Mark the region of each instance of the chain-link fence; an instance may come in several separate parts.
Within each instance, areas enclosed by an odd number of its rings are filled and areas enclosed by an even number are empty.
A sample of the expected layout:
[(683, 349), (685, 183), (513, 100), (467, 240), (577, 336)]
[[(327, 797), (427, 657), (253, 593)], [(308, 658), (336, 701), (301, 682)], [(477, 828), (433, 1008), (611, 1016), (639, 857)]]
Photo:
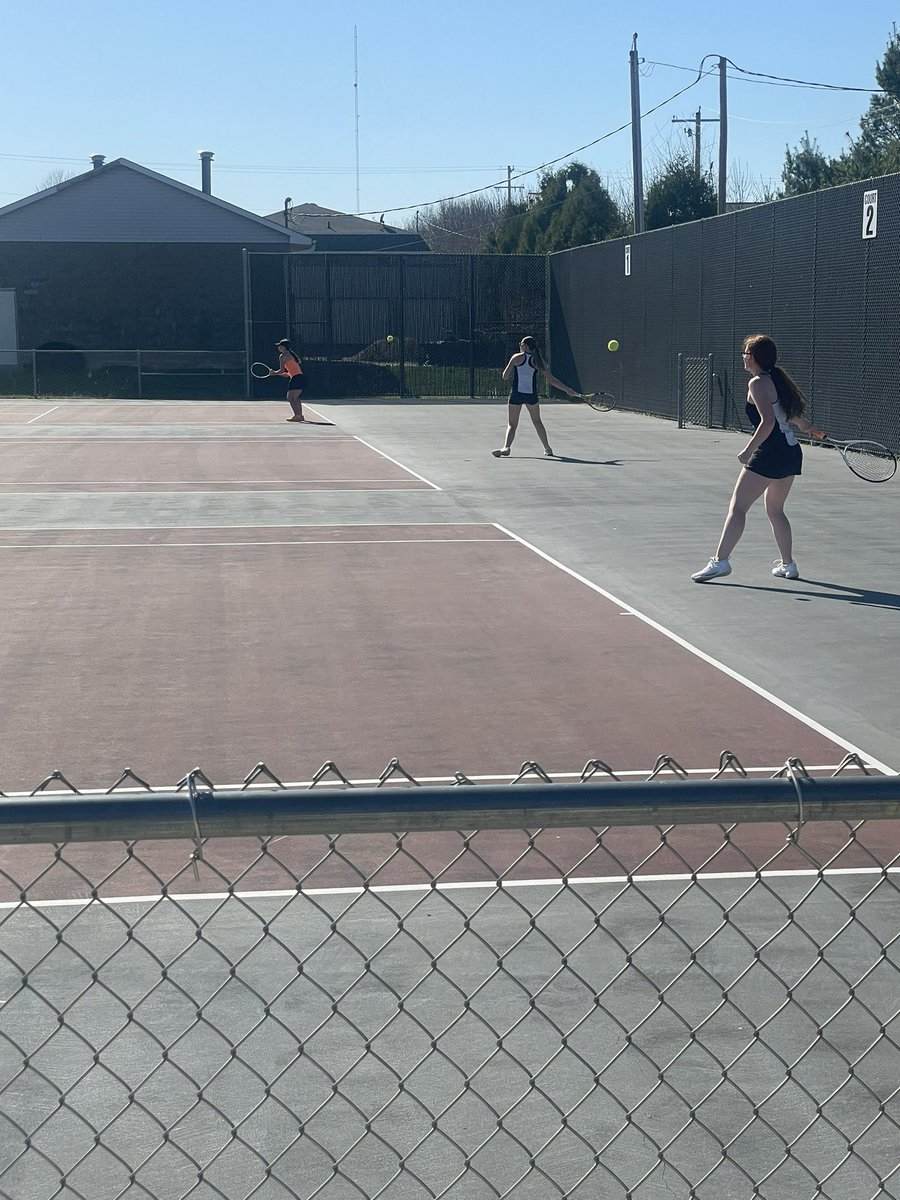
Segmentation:
[(0, 801), (0, 1195), (11, 1200), (216, 1197), (224, 1200), (615, 1197), (686, 1197), (859, 1200), (900, 1195), (900, 893), (900, 796), (896, 778), (874, 777), (851, 755), (836, 778), (810, 778), (794, 759), (774, 779), (749, 779), (727, 751), (714, 778), (697, 781), (664, 755), (645, 783), (621, 783), (599, 759), (587, 763), (577, 782), (553, 783), (537, 763), (523, 764), (513, 786), (419, 787), (394, 759), (375, 788), (350, 788), (335, 763), (325, 763), (307, 789), (282, 788), (261, 763), (238, 789), (214, 789), (198, 770), (170, 792), (151, 792), (129, 771), (105, 795), (53, 791), (66, 783), (57, 772), (30, 795)]
[[(708, 423), (714, 427), (747, 428), (742, 412), (747, 384), (739, 353), (742, 338), (757, 331), (772, 334), (779, 348), (779, 360), (810, 397), (812, 419), (835, 439), (870, 438), (900, 450), (900, 415), (895, 396), (900, 360), (894, 317), (900, 298), (900, 229), (894, 221), (872, 222), (872, 192), (881, 200), (882, 214), (900, 206), (900, 174), (753, 207), (726, 215), (550, 255), (550, 330), (555, 372), (584, 391), (605, 390), (618, 394), (620, 406), (667, 417), (676, 416), (679, 356), (713, 359), (714, 381)], [(605, 349), (610, 338), (618, 339), (621, 349), (614, 355)]]
[(164, 350), (82, 350), (71, 348), (41, 348), (26, 350), (0, 350), (0, 397), (75, 397), (141, 399), (237, 399), (246, 396), (244, 352)]
[[(271, 361), (275, 342), (287, 335), (303, 358), (308, 391), (318, 396), (469, 397), (502, 395), (508, 390), (499, 375), (523, 335), (532, 334), (543, 344), (547, 318), (546, 261), (543, 256), (505, 256), (324, 253), (320, 255), (248, 254), (247, 339), (253, 359)], [(267, 381), (254, 385), (258, 396), (270, 395), (277, 386)]]

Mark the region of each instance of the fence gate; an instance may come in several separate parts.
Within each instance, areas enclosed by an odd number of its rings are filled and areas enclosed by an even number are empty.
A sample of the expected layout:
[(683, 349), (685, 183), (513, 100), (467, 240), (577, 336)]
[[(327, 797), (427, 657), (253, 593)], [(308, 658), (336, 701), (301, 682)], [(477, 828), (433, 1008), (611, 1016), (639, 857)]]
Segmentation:
[(693, 356), (678, 354), (678, 388), (677, 419), (678, 427), (683, 428), (686, 424), (712, 428), (712, 355), (702, 356)]

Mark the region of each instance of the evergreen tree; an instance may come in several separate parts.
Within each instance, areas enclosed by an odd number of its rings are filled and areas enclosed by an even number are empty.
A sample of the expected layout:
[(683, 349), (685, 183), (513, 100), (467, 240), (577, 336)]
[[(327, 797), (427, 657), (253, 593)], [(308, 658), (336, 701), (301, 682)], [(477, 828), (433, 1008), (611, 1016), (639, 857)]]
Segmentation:
[(782, 177), (785, 195), (794, 195), (844, 183), (900, 172), (900, 34), (894, 25), (883, 58), (875, 69), (876, 82), (883, 92), (872, 95), (868, 109), (861, 119), (859, 135), (851, 139), (849, 148), (836, 158), (828, 159), (806, 133), (795, 151), (787, 148)]
[(784, 195), (791, 196), (803, 194), (832, 186), (841, 181), (841, 175), (834, 162), (828, 159), (821, 151), (816, 141), (805, 132), (798, 147), (794, 152), (787, 148), (785, 165), (782, 172), (782, 180), (784, 187)]
[(581, 162), (572, 162), (567, 166), (541, 177), (537, 192), (524, 204), (509, 206), (504, 210), (498, 227), (485, 241), (483, 248), (487, 253), (511, 253), (542, 254), (600, 241), (625, 233), (623, 216), (596, 172)]
[(647, 230), (674, 225), (715, 215), (717, 211), (716, 195), (708, 176), (697, 173), (693, 163), (686, 156), (676, 155), (667, 162), (648, 188), (644, 204), (644, 223)]

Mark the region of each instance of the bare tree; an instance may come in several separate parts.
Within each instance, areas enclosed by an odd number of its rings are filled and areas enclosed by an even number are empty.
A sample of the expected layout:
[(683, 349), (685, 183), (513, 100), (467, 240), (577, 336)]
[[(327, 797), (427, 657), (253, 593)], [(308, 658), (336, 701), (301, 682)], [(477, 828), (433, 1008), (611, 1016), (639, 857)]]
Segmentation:
[(496, 227), (501, 217), (503, 207), (499, 198), (493, 193), (483, 193), (455, 200), (447, 200), (420, 210), (413, 218), (407, 221), (405, 228), (420, 233), (434, 253), (477, 253), (485, 239)]
[(67, 170), (63, 168), (53, 168), (44, 178), (39, 184), (37, 190), (44, 190), (58, 185), (72, 178), (81, 173), (75, 170)]
[(728, 184), (728, 199), (730, 203), (745, 205), (768, 203), (778, 198), (778, 192), (761, 177), (753, 177), (746, 164), (738, 160), (733, 162), (729, 167)]

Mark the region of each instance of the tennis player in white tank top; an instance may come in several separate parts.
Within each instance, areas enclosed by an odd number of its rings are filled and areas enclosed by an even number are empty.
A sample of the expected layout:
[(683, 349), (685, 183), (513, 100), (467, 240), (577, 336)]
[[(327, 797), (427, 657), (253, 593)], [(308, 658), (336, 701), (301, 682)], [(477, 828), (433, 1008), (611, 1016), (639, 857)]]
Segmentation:
[(495, 457), (508, 457), (517, 430), (522, 404), (526, 406), (537, 434), (544, 448), (544, 457), (554, 457), (540, 414), (540, 401), (538, 389), (538, 374), (542, 374), (550, 384), (574, 398), (579, 394), (553, 376), (543, 359), (532, 336), (527, 336), (521, 339), (518, 353), (513, 355), (502, 372), (502, 379), (512, 384), (508, 404), (508, 426), (503, 446), (491, 452)]

